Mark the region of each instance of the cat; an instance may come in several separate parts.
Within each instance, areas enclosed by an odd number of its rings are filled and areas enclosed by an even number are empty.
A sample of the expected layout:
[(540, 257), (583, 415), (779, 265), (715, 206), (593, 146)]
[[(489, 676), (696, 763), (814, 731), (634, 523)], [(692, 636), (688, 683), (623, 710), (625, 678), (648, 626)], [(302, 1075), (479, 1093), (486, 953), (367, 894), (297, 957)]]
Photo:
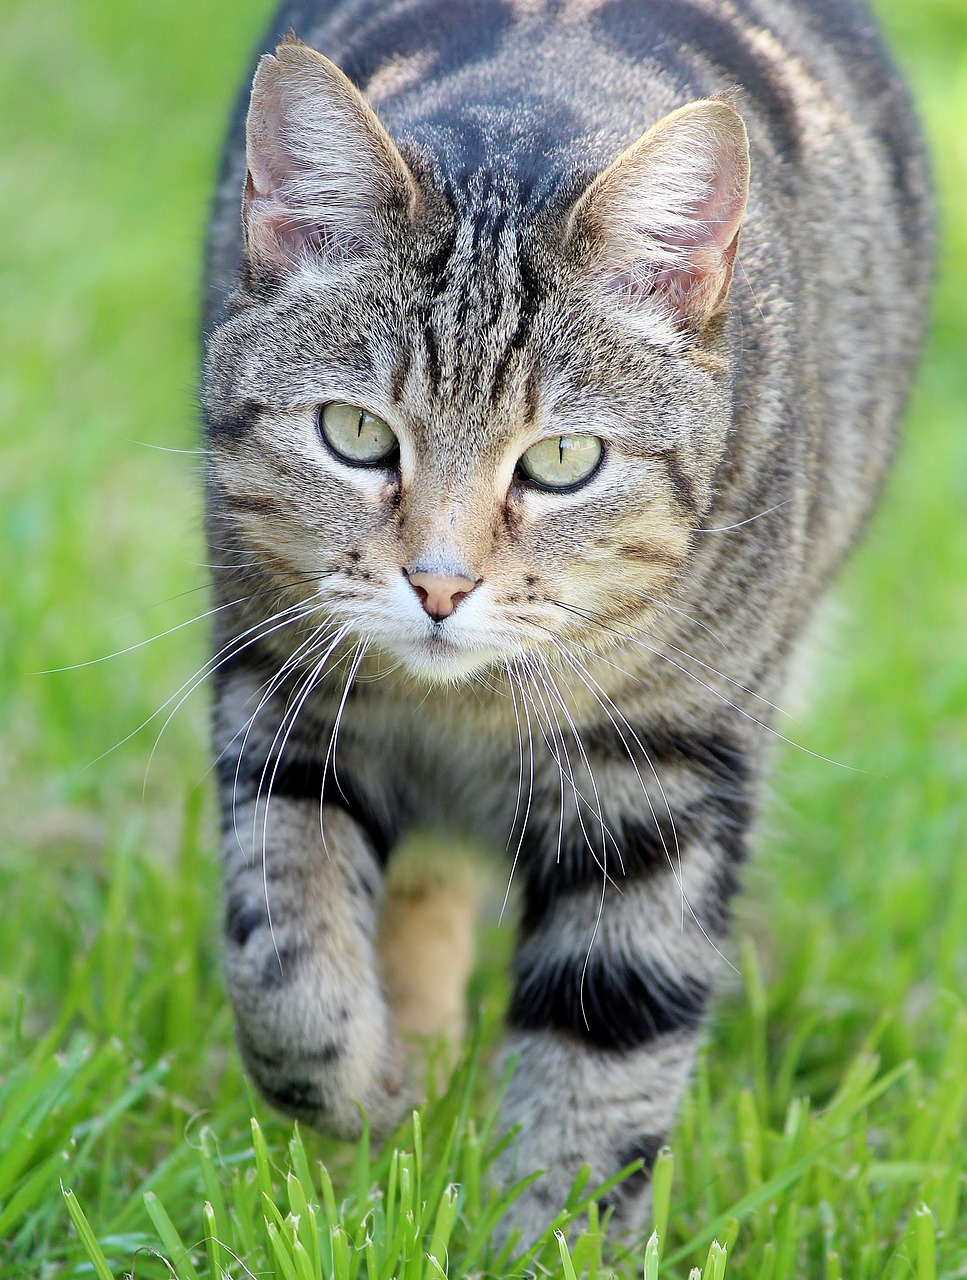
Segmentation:
[(210, 234), (203, 387), (208, 449), (208, 522), (215, 587), (214, 726), (224, 835), (225, 967), (242, 1059), (265, 1099), (293, 1117), (346, 1136), (392, 1128), (409, 1102), (401, 1036), (453, 1026), (470, 962), (471, 909), (430, 872), (384, 903), (386, 867), (405, 834), (429, 828), (503, 848), (520, 904), (506, 1047), (517, 1063), (503, 1103), (503, 1124), (520, 1127), (498, 1170), (507, 1180), (543, 1168), (514, 1209), (525, 1237), (545, 1228), (585, 1163), (597, 1183), (639, 1158), (643, 1169), (608, 1194), (616, 1231), (638, 1227), (648, 1201), (648, 1169), (674, 1121), (719, 969), (789, 663), (817, 600), (865, 524), (888, 467), (922, 333), (931, 266), (931, 210), (923, 146), (903, 87), (864, 8), (854, 0), (337, 0), (303, 0), (278, 12), (228, 141)]

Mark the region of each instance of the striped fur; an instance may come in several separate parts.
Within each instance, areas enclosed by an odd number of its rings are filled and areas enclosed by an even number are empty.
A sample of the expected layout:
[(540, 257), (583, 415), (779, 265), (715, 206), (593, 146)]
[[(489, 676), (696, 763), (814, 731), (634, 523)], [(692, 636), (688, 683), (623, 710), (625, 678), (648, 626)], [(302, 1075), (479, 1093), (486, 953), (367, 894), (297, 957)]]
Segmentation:
[[(634, 1227), (647, 1201), (647, 1171), (674, 1118), (718, 971), (787, 665), (814, 603), (864, 525), (886, 470), (921, 334), (932, 250), (923, 150), (901, 85), (857, 0), (396, 0), (285, 4), (264, 44), (298, 33), (261, 63), (229, 139), (211, 230), (204, 389), (209, 445), (209, 526), (217, 603), (215, 737), (222, 800), (227, 975), (244, 1063), (270, 1102), (325, 1129), (356, 1133), (361, 1103), (375, 1129), (391, 1127), (409, 1096), (392, 1002), (407, 990), (405, 914), (383, 903), (385, 866), (402, 839), (421, 826), (466, 833), (507, 852), (521, 906), (507, 1049), (519, 1058), (504, 1115), (521, 1133), (503, 1159), (505, 1176), (547, 1170), (520, 1203), (520, 1227), (530, 1236), (558, 1209), (582, 1163), (600, 1180), (637, 1158), (644, 1171), (611, 1194), (617, 1225)], [(570, 493), (545, 493), (522, 480), (517, 461), (535, 441), (561, 432), (602, 437), (604, 458), (590, 482)], [(348, 467), (319, 438), (318, 407), (335, 399), (362, 406), (391, 425), (400, 451), (388, 466)], [(450, 617), (430, 617), (406, 577), (417, 569), (471, 586)], [(452, 981), (445, 1014), (408, 1007), (403, 1023), (425, 1029), (454, 1022)], [(380, 959), (379, 920), (385, 910), (393, 940)]]

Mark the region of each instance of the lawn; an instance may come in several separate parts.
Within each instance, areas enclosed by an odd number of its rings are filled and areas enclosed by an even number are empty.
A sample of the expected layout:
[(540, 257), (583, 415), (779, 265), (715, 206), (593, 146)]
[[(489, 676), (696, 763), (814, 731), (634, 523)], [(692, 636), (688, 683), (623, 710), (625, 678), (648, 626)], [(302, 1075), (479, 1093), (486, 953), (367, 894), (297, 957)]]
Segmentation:
[(722, 993), (685, 1109), (656, 1171), (657, 1242), (631, 1256), (604, 1253), (596, 1218), (567, 1251), (552, 1230), (528, 1260), (488, 1255), (490, 1226), (507, 1208), (486, 1177), (495, 1146), (493, 1059), (504, 992), (507, 931), (488, 925), (471, 993), (476, 1037), (455, 1080), (384, 1148), (347, 1147), (295, 1132), (253, 1097), (240, 1072), (219, 973), (218, 905), (204, 687), (180, 701), (206, 654), (206, 604), (195, 392), (199, 246), (226, 109), (267, 12), (265, 2), (63, 0), (55, 6), (6, 0), (0, 54), (0, 433), (0, 628), (0, 1277), (375, 1277), (571, 1275), (748, 1278), (967, 1276), (967, 347), (967, 17), (962, 0), (881, 0), (878, 6), (922, 107), (942, 194), (942, 249), (933, 329), (897, 470), (869, 537), (837, 587), (814, 693), (789, 735), (843, 768), (791, 747), (782, 750), (733, 942), (736, 976)]

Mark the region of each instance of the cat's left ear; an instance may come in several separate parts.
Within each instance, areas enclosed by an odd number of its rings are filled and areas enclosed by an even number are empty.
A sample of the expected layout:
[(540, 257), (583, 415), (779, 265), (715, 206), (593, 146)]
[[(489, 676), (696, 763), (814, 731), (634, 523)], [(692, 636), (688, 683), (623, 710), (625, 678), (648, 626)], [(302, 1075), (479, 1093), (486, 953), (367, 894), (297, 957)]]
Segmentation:
[(248, 256), (274, 272), (290, 271), (308, 256), (339, 260), (372, 252), (379, 245), (385, 211), (396, 207), (413, 212), (418, 198), (418, 188), (400, 152), (358, 90), (334, 63), (292, 36), (260, 60), (253, 83), (246, 127), (247, 174), (243, 199), (243, 219)]
[(568, 233), (591, 243), (595, 273), (630, 307), (655, 306), (678, 324), (700, 329), (724, 308), (732, 275), (749, 185), (749, 149), (745, 126), (738, 112), (724, 99), (694, 101), (664, 117), (598, 175), (574, 205), (569, 217)]

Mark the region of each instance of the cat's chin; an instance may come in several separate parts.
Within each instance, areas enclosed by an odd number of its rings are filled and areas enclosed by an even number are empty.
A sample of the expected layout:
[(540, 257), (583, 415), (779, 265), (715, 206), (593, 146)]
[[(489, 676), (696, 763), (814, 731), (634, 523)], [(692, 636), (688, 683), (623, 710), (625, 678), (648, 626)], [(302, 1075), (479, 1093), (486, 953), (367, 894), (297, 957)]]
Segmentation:
[(489, 648), (469, 648), (435, 640), (408, 642), (397, 641), (391, 645), (384, 645), (393, 661), (401, 665), (410, 675), (424, 683), (439, 686), (456, 685), (472, 679), (487, 670), (500, 656), (497, 651)]

